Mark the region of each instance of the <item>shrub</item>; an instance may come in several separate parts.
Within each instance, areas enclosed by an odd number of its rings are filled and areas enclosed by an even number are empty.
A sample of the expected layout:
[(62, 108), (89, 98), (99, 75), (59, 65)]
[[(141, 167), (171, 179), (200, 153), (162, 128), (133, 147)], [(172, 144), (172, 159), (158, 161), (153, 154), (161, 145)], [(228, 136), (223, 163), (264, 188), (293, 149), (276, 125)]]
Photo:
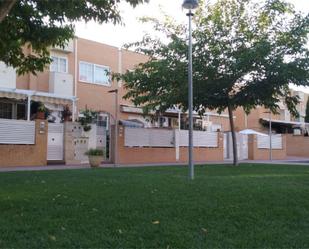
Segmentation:
[(104, 156), (104, 151), (101, 149), (89, 149), (85, 154), (85, 155), (92, 156)]

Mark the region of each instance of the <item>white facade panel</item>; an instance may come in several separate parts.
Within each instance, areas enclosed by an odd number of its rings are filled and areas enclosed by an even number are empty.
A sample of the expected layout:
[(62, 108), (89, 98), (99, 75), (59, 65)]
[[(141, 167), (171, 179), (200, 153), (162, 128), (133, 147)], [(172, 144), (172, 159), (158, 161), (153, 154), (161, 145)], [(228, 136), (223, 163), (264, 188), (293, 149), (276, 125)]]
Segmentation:
[(54, 47), (50, 50), (60, 51), (66, 53), (70, 53), (74, 52), (74, 42), (72, 38), (71, 40), (69, 40), (67, 44), (63, 47), (57, 46)]
[(54, 72), (50, 72), (49, 79), (49, 91), (50, 93), (54, 93), (58, 95), (67, 96), (73, 96), (73, 75), (66, 73)]
[(5, 63), (0, 61), (0, 87), (11, 88), (15, 89), (16, 87), (16, 70), (12, 67), (7, 67)]

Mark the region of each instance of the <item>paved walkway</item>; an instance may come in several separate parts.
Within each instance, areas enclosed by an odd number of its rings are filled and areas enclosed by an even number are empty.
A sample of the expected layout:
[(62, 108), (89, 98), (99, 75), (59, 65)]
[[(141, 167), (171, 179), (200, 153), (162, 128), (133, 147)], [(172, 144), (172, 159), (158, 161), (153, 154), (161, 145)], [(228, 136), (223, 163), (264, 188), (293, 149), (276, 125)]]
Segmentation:
[[(56, 165), (38, 166), (24, 167), (26, 166), (14, 167), (1, 167), (0, 172), (24, 171), (34, 171), (57, 170), (65, 170), (84, 169), (88, 169), (91, 167), (87, 164), (80, 165)], [(293, 165), (305, 165), (309, 166), (309, 158), (290, 157), (285, 160), (275, 160), (271, 161), (267, 160), (246, 160), (239, 162), (242, 163), (267, 164), (272, 164), (276, 165), (280, 164)], [(140, 167), (163, 166), (185, 166), (185, 163), (161, 163), (157, 164), (130, 164), (124, 165), (104, 164), (99, 167), (106, 168), (113, 168)], [(196, 165), (204, 165), (206, 164), (213, 165), (232, 164), (232, 161), (216, 161), (214, 162), (204, 162), (196, 163)]]

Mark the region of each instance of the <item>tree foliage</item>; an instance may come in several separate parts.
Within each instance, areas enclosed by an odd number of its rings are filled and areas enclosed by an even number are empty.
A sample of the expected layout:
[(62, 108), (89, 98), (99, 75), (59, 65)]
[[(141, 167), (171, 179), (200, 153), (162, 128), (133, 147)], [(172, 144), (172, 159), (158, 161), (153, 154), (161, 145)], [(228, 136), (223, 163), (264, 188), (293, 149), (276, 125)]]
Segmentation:
[[(116, 23), (121, 21), (118, 5), (121, 0), (26, 0), (0, 0), (0, 60), (11, 66), (18, 69), (18, 73), (30, 72), (35, 73), (36, 70), (42, 71), (47, 63), (50, 63), (48, 47), (53, 46), (63, 46), (70, 39), (74, 37), (74, 27), (73, 22), (83, 20), (87, 22), (91, 20), (101, 23), (110, 21)], [(134, 6), (140, 3), (146, 2), (149, 0), (124, 0)], [(31, 48), (33, 52), (29, 53), (23, 49), (27, 47)]]
[[(295, 11), (292, 5), (280, 0), (253, 1), (247, 0), (219, 0), (214, 4), (206, 4), (203, 0), (194, 17), (195, 27), (193, 33), (193, 56), (194, 110), (202, 114), (207, 108), (221, 112), (227, 108), (229, 109), (231, 127), (234, 134), (232, 112), (238, 107), (243, 107), (246, 112), (259, 105), (264, 106), (276, 112), (280, 100), (284, 99), (291, 113), (297, 115), (296, 105), (299, 99), (290, 94), (289, 84), (292, 83), (298, 86), (309, 86), (309, 52), (306, 46), (308, 39), (309, 17)], [(165, 35), (164, 39), (150, 35), (145, 35), (142, 41), (132, 44), (137, 50), (149, 56), (149, 61), (140, 65), (133, 71), (125, 73), (122, 77), (128, 92), (124, 97), (131, 99), (136, 105), (143, 106), (145, 112), (155, 109), (163, 111), (176, 105), (180, 106), (183, 110), (187, 110), (188, 104), (187, 73), (187, 51), (186, 38), (187, 30), (185, 25), (176, 24), (168, 16), (164, 22), (148, 18), (143, 21), (153, 22), (155, 30)], [(235, 147), (233, 159), (237, 158)], [(234, 144), (236, 148), (236, 139), (233, 135)]]

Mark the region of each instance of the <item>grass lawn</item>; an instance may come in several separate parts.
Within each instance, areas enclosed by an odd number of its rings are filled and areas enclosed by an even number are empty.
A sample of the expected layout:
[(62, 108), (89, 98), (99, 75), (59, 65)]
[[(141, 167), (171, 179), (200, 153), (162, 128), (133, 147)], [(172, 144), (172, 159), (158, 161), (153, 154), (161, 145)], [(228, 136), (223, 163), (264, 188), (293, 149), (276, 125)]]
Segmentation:
[(238, 167), (224, 166), (206, 166), (196, 167), (196, 179), (191, 183), (187, 178), (187, 167), (157, 167), (118, 169), (75, 170), (57, 171), (0, 173), (0, 248), (82, 248), (215, 248), (309, 248), (309, 166), (252, 165), (247, 164)]

